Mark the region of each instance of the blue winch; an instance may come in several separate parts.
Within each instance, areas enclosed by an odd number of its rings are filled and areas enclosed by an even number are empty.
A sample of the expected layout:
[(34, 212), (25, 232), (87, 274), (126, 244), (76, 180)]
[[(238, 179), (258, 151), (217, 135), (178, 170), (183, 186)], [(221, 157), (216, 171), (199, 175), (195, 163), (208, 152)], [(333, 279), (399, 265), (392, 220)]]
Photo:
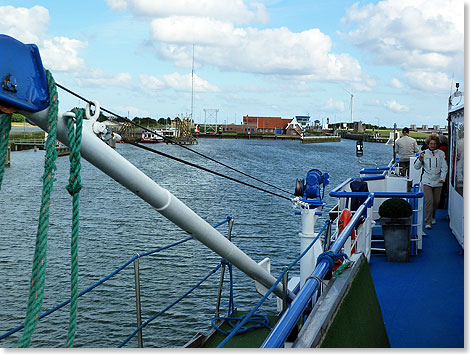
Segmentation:
[(0, 35), (0, 78), (1, 82), (0, 95), (0, 105), (9, 106), (35, 112), (43, 110), (49, 106), (49, 100), (48, 85), (45, 73), (37, 46), (33, 44), (25, 44), (13, 38), (6, 35)]
[[(310, 204), (314, 205), (318, 205), (323, 204), (322, 200), (324, 193), (325, 186), (329, 184), (329, 173), (323, 173), (317, 169), (312, 169), (308, 171), (306, 179), (298, 179), (296, 182), (295, 192), (295, 196), (299, 196), (302, 197), (302, 200)], [(321, 194), (320, 187), (324, 186)]]

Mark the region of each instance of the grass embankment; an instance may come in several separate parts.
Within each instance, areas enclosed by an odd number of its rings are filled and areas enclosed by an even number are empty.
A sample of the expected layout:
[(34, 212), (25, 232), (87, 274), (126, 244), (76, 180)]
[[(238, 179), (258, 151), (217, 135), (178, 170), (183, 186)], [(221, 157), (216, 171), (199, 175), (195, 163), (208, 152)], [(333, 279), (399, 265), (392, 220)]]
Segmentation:
[(44, 139), (46, 134), (42, 131), (28, 132), (21, 132), (17, 131), (13, 132), (11, 130), (10, 135), (10, 140), (21, 140), (26, 139), (24, 140), (35, 139)]

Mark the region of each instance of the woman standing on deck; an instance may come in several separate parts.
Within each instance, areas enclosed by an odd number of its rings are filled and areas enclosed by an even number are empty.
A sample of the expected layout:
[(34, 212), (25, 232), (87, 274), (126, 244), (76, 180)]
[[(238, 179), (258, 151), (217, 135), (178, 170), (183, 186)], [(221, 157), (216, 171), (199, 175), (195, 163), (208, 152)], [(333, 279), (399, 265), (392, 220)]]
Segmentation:
[(416, 159), (414, 165), (415, 169), (419, 169), (423, 167), (422, 175), (423, 191), (425, 198), (425, 229), (431, 229), (431, 224), (435, 224), (435, 212), (439, 203), (442, 186), (445, 180), (448, 167), (445, 158), (445, 153), (437, 148), (440, 142), (439, 137), (435, 134), (431, 134), (426, 140), (427, 149), (421, 152), (418, 159)]

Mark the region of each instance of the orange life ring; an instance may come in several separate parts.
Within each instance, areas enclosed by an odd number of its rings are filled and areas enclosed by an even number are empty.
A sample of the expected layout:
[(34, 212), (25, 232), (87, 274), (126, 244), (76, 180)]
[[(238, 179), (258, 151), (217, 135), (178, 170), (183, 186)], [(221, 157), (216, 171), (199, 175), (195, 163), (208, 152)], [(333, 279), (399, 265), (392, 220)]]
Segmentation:
[[(338, 226), (338, 235), (340, 234), (352, 218), (352, 214), (350, 210), (346, 208), (342, 211), (339, 221)], [(341, 260), (335, 260), (335, 265), (333, 269), (334, 270), (335, 270), (341, 265), (343, 261)], [(355, 234), (355, 230), (353, 229), (351, 233), (351, 243), (353, 243), (356, 238)], [(351, 250), (351, 254), (354, 254), (356, 251), (356, 246), (354, 245)]]

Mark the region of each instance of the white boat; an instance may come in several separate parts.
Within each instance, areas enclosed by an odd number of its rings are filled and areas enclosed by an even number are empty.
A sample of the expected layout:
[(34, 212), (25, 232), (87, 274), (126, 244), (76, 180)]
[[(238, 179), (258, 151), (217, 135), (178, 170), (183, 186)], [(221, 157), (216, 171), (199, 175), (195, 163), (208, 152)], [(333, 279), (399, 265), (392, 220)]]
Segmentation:
[(148, 130), (144, 130), (143, 132), (142, 130), (142, 135), (140, 141), (142, 143), (163, 143), (165, 140), (163, 136), (164, 136), (164, 132), (161, 130), (156, 130), (152, 131)]

